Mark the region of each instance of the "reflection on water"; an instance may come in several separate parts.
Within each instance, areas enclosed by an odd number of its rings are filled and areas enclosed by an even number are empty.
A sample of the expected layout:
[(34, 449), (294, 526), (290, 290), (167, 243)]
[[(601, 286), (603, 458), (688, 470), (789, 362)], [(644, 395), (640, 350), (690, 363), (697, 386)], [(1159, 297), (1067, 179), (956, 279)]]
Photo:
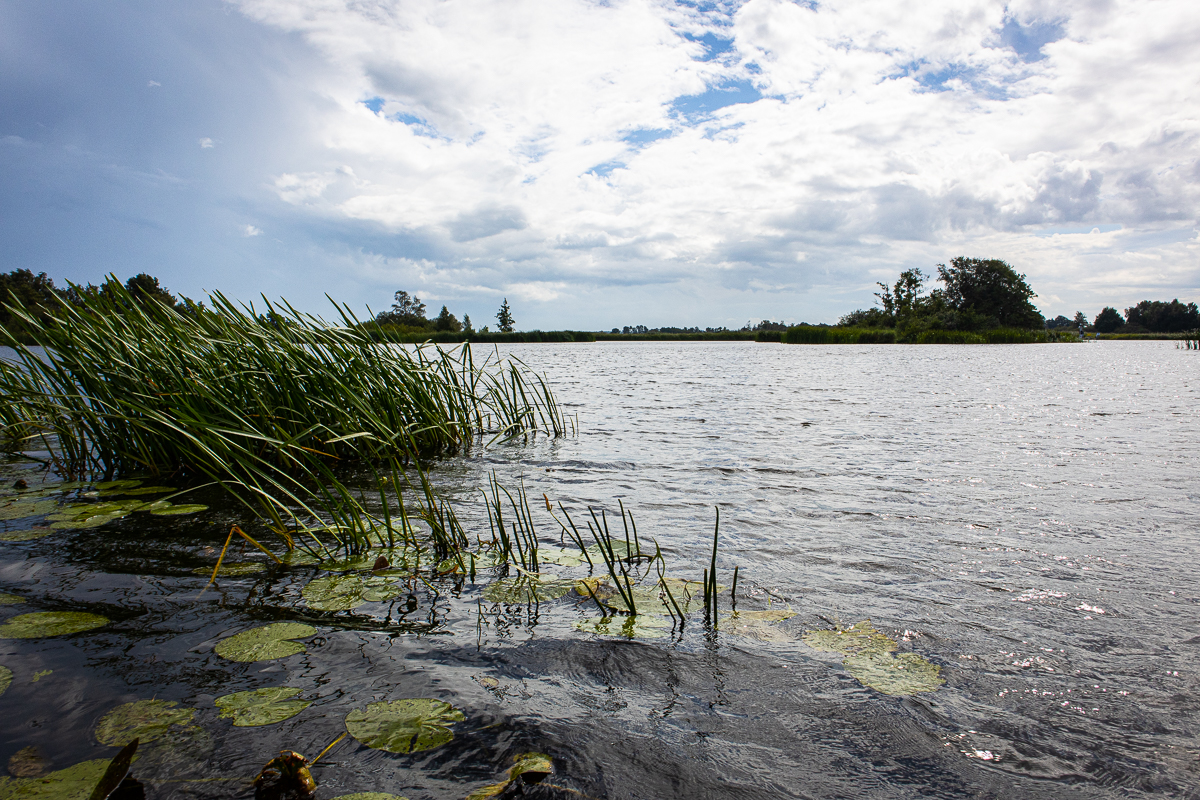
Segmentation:
[[(116, 754), (96, 741), (96, 721), (122, 703), (159, 698), (194, 710), (194, 737), (136, 773), (151, 797), (251, 797), (250, 778), (282, 748), (313, 756), (343, 731), (345, 716), (378, 701), (434, 697), (464, 711), (451, 742), (402, 756), (344, 741), (314, 768), (321, 799), (356, 791), (385, 791), (413, 798), (460, 798), (497, 780), (522, 752), (550, 755), (556, 773), (529, 796), (594, 797), (1192, 797), (1199, 784), (1196, 603), (1200, 602), (1193, 514), (1200, 454), (1196, 355), (1155, 341), (1080, 345), (957, 347), (804, 347), (743, 343), (515, 345), (510, 351), (546, 373), (581, 425), (575, 438), (507, 444), (437, 465), (433, 477), (459, 505), (466, 530), (489, 536), (481, 495), (490, 474), (573, 509), (631, 507), (643, 540), (655, 537), (680, 579), (697, 580), (711, 544), (713, 505), (721, 506), (721, 576), (740, 566), (739, 609), (784, 611), (709, 635), (696, 620), (660, 638), (627, 640), (576, 628), (597, 611), (575, 592), (529, 606), (489, 602), (483, 595), (488, 576), (405, 583), (344, 611), (314, 608), (301, 593), (311, 579), (329, 575), (317, 566), (277, 567), (226, 576), (200, 594), (230, 524), (243, 518), (211, 497), (198, 520), (133, 514), (96, 529), (60, 530), (33, 540), (0, 543), (0, 589), (27, 602), (0, 606), (0, 622), (21, 613), (68, 610), (102, 615), (109, 625), (58, 639), (0, 640), (0, 661), (14, 676), (1, 698), (0, 759), (34, 746), (49, 771)], [(939, 667), (937, 691), (889, 697), (857, 681), (843, 654), (804, 644), (805, 631), (842, 629), (865, 620), (897, 648)], [(222, 659), (213, 647), (235, 633), (277, 621), (307, 622), (319, 631), (296, 656), (251, 664)], [(215, 698), (268, 687), (294, 687), (308, 707), (273, 726), (242, 728), (221, 717)], [(557, 525), (535, 505), (533, 513), (547, 544), (560, 544)], [(569, 578), (587, 573), (587, 564), (546, 569)], [(261, 561), (251, 547), (230, 561)], [(39, 523), (0, 521), (5, 532)]]

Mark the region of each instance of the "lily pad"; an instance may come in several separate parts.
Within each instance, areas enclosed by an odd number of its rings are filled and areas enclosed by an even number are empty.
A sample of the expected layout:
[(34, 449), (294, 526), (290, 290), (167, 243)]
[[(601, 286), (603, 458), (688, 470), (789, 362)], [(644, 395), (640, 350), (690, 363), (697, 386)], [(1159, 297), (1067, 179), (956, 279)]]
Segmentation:
[[(218, 576), (234, 577), (260, 573), (266, 570), (266, 565), (261, 562), (223, 562), (217, 572)], [(192, 573), (205, 576), (211, 576), (213, 571), (210, 567), (199, 567), (192, 570)]]
[(751, 620), (765, 622), (777, 622), (786, 620), (795, 616), (797, 612), (779, 609), (768, 609), (764, 610), (754, 610), (737, 612), (731, 616), (734, 619)]
[(570, 551), (562, 548), (546, 546), (543, 545), (538, 547), (538, 558), (539, 562), (547, 563), (567, 567), (580, 566), (583, 562), (583, 557), (579, 550)]
[(0, 605), (7, 605), (23, 603), (27, 601), (23, 597), (13, 594), (0, 592)]
[(444, 701), (433, 699), (405, 699), (370, 703), (365, 710), (354, 710), (346, 718), (347, 731), (358, 741), (371, 748), (394, 753), (418, 752), (435, 748), (452, 740), (455, 734), (448, 728), (451, 723), (465, 721), (464, 713)]
[(51, 534), (56, 531), (48, 528), (35, 528), (33, 529), (19, 530), (0, 533), (0, 541), (7, 542), (21, 542), (34, 540)]
[(306, 651), (304, 644), (291, 640), (307, 638), (316, 634), (316, 628), (302, 623), (273, 623), (266, 626), (245, 631), (222, 640), (214, 648), (217, 654), (230, 660), (242, 662), (252, 662), (282, 658)]
[(483, 593), (484, 599), (491, 603), (524, 604), (536, 601), (543, 602), (561, 598), (574, 588), (575, 581), (559, 579), (541, 580), (526, 576), (507, 578), (496, 581), (486, 587)]
[(154, 494), (163, 494), (177, 491), (175, 487), (159, 486), (142, 486), (137, 488), (105, 490), (99, 493), (101, 497), (112, 496), (138, 496)]
[(0, 695), (2, 695), (8, 688), (11, 684), (13, 677), (13, 673), (6, 667), (0, 665)]
[(722, 632), (768, 642), (784, 642), (793, 640), (793, 636), (771, 623), (783, 621), (795, 616), (795, 612), (783, 610), (769, 609), (763, 610), (740, 611), (722, 620), (720, 627)]
[(27, 502), (16, 502), (0, 506), (0, 521), (8, 521), (50, 514), (58, 508), (58, 503), (51, 499), (33, 503)]
[(897, 642), (877, 631), (867, 619), (850, 627), (833, 631), (809, 631), (803, 636), (804, 641), (815, 649), (846, 654), (843, 665), (851, 675), (865, 685), (889, 695), (909, 695), (919, 692), (933, 692), (945, 682), (940, 676), (940, 667), (913, 653), (893, 654), (898, 647)]
[(670, 626), (664, 618), (642, 613), (631, 616), (613, 616), (595, 619), (583, 619), (576, 623), (575, 628), (582, 631), (607, 636), (614, 636), (631, 639), (648, 639), (665, 637)]
[(160, 508), (150, 511), (151, 514), (157, 516), (165, 516), (186, 515), (196, 513), (207, 510), (208, 506), (200, 504), (182, 504), (180, 505), (175, 505), (165, 508)]
[(109, 621), (106, 617), (84, 612), (36, 612), (14, 616), (0, 625), (0, 639), (27, 639), (65, 635), (85, 631), (106, 625)]
[(105, 714), (97, 723), (95, 733), (97, 741), (106, 746), (124, 747), (136, 737), (143, 744), (159, 739), (168, 733), (172, 726), (189, 727), (195, 712), (192, 708), (176, 708), (177, 702), (151, 699), (123, 704)]
[(502, 795), (515, 781), (523, 785), (539, 783), (554, 770), (551, 757), (541, 753), (531, 752), (514, 756), (514, 765), (508, 769), (506, 779), (499, 783), (483, 787), (469, 794), (466, 800), (484, 800)]
[(0, 800), (87, 800), (111, 763), (108, 759), (98, 759), (80, 763), (68, 768), (37, 777), (27, 778), (11, 778), (0, 776)]
[(330, 611), (349, 610), (371, 602), (381, 602), (402, 594), (403, 589), (385, 577), (356, 574), (323, 577), (313, 580), (303, 588), (301, 593), (309, 607), (317, 610)]
[(280, 687), (273, 687), (255, 690), (239, 692), (216, 698), (215, 703), (220, 709), (219, 717), (232, 718), (234, 727), (253, 727), (274, 724), (295, 716), (312, 704), (310, 701), (289, 699), (300, 693), (300, 688)]
[(115, 480), (96, 483), (91, 487), (99, 491), (107, 491), (119, 489), (126, 489), (141, 486), (143, 482), (139, 480)]

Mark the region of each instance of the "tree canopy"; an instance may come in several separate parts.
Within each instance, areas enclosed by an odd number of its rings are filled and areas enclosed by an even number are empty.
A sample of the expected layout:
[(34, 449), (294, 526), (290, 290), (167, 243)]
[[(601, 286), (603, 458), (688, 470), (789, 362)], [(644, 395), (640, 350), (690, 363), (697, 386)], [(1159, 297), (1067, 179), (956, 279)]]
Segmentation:
[(504, 298), (502, 305), (496, 315), (500, 332), (513, 332), (515, 323), (513, 318), (506, 298)]
[(1035, 328), (1043, 325), (1043, 317), (1030, 301), (1036, 294), (1028, 284), (1023, 274), (1019, 274), (1009, 265), (1002, 260), (969, 258), (959, 256), (951, 260), (949, 268), (944, 264), (938, 264), (939, 280), (945, 284), (943, 292), (948, 304), (957, 311), (995, 320), (989, 327)]

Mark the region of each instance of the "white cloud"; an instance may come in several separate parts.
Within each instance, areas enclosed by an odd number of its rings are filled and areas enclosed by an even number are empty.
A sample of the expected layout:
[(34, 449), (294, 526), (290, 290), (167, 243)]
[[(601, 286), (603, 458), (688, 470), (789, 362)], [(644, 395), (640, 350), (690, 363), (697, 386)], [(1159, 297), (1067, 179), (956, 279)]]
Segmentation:
[(243, 228), (243, 235), (246, 237), (253, 237), (261, 235), (264, 231), (253, 225), (245, 225)]
[(204, 137), (198, 140), (199, 146), (203, 149), (209, 149), (214, 147), (215, 143), (213, 139), (208, 137)]
[(147, 88), (161, 87), (162, 84), (158, 82), (153, 80), (149, 80), (147, 84)]
[[(1078, 298), (1110, 286), (1176, 288), (1196, 298), (1200, 261), (1189, 235), (1200, 199), (1200, 130), (1195, 75), (1200, 73), (1200, 14), (1177, 0), (1066, 2), (835, 0), (810, 7), (782, 0), (731, 2), (710, 13), (656, 0), (471, 0), (454, 4), (426, 0), (241, 0), (243, 12), (264, 24), (304, 36), (326, 61), (318, 91), (326, 98), (288, 172), (273, 179), (279, 198), (332, 219), (359, 220), (420, 241), (434, 256), (425, 271), (430, 289), (484, 285), (542, 302), (570, 294), (573, 286), (699, 282), (720, 290), (797, 294), (818, 286), (858, 292), (883, 272), (962, 254), (1007, 258), (1047, 297)], [(722, 87), (739, 89), (749, 101), (698, 114), (684, 98)], [(1041, 228), (1124, 225), (1117, 234), (1038, 236)], [(707, 32), (731, 44), (710, 59), (695, 38)], [(1125, 252), (1155, 255), (1150, 261), (1128, 260)]]

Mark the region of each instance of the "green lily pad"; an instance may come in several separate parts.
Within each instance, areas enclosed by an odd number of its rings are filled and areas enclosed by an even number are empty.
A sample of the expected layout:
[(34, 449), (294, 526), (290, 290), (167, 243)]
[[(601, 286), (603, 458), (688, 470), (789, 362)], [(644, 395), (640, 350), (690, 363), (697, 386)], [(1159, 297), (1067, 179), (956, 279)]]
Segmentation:
[(144, 744), (163, 737), (174, 726), (189, 727), (196, 710), (188, 708), (176, 708), (177, 702), (151, 699), (123, 704), (105, 714), (97, 723), (95, 733), (97, 741), (106, 746), (124, 747), (136, 737)]
[(507, 578), (496, 581), (486, 587), (483, 593), (484, 599), (492, 603), (517, 604), (525, 604), (536, 601), (543, 602), (561, 598), (574, 588), (576, 581), (559, 579), (540, 580), (526, 575), (513, 578)]
[(736, 612), (731, 618), (738, 619), (759, 621), (766, 622), (777, 622), (786, 620), (795, 616), (797, 612), (779, 609), (768, 609), (764, 610), (754, 610)]
[(159, 486), (143, 486), (137, 488), (108, 490), (99, 492), (101, 497), (112, 496), (138, 496), (154, 494), (163, 494), (177, 491), (175, 487)]
[(333, 798), (333, 800), (408, 800), (408, 798), (385, 793), (375, 792), (364, 792), (344, 795)]
[[(631, 542), (627, 545), (623, 539), (619, 541), (615, 539), (611, 541), (613, 553), (617, 559), (625, 559), (631, 556), (648, 556), (653, 554), (646, 554), (639, 550), (637, 545)], [(602, 549), (598, 544), (594, 544), (587, 548), (587, 552), (592, 556), (592, 560), (598, 565), (603, 566), (603, 560), (601, 555)]]
[(282, 556), (281, 561), (285, 564), (291, 566), (311, 566), (316, 565), (320, 562), (319, 558), (304, 550), (296, 548), (289, 551)]
[(57, 500), (48, 499), (33, 503), (27, 502), (16, 502), (0, 506), (0, 521), (8, 521), (50, 514), (58, 508)]
[(913, 653), (893, 654), (898, 647), (896, 642), (878, 631), (866, 620), (850, 627), (833, 631), (808, 631), (802, 639), (816, 650), (845, 653), (846, 657), (842, 663), (849, 673), (863, 684), (889, 695), (909, 695), (919, 692), (933, 692), (945, 682), (940, 676), (940, 667)]
[(0, 776), (0, 800), (87, 800), (111, 763), (108, 759), (98, 759), (80, 763), (68, 768), (37, 777), (25, 778), (12, 778)]
[(111, 490), (132, 488), (141, 486), (143, 482), (139, 480), (116, 480), (103, 482), (93, 484), (91, 487), (99, 491), (107, 491)]
[(251, 662), (278, 659), (306, 651), (304, 644), (291, 640), (307, 638), (316, 634), (316, 628), (302, 623), (273, 623), (266, 626), (249, 630), (236, 634), (221, 641), (215, 647), (215, 653), (230, 660), (242, 662)]
[(781, 642), (792, 641), (794, 637), (771, 623), (783, 621), (795, 616), (795, 612), (774, 609), (737, 612), (722, 620), (720, 626), (722, 632), (768, 642)]
[[(234, 577), (260, 573), (266, 570), (266, 565), (261, 562), (223, 562), (217, 572), (218, 576)], [(208, 576), (212, 575), (214, 569), (207, 567), (199, 567), (192, 570), (193, 574)]]
[(17, 595), (3, 592), (0, 592), (0, 605), (22, 604), (26, 602), (25, 598)]
[(13, 678), (13, 674), (11, 670), (4, 666), (0, 666), (0, 696), (10, 687)]
[(35, 612), (15, 616), (5, 621), (0, 627), (0, 639), (24, 639), (57, 636), (76, 633), (100, 627), (107, 624), (109, 620), (103, 616), (82, 612)]
[(576, 550), (572, 551), (558, 547), (544, 546), (538, 547), (538, 562), (553, 564), (566, 567), (572, 567), (581, 565), (584, 559), (580, 551)]
[(466, 720), (463, 713), (444, 701), (433, 699), (404, 699), (370, 703), (365, 710), (354, 710), (346, 718), (347, 729), (354, 738), (370, 748), (395, 753), (406, 753), (428, 750), (450, 742), (454, 736), (448, 725)]
[(0, 541), (7, 542), (21, 542), (34, 540), (54, 533), (53, 529), (45, 528), (34, 528), (36, 529), (19, 530), (0, 533)]
[(553, 765), (550, 757), (541, 753), (531, 752), (514, 756), (514, 765), (508, 769), (506, 779), (501, 782), (480, 788), (468, 795), (467, 800), (484, 800), (501, 795), (515, 780), (523, 784), (535, 784), (540, 782), (553, 771)]
[(207, 510), (208, 506), (200, 504), (181, 504), (172, 506), (165, 508), (160, 508), (150, 511), (151, 515), (162, 516), (187, 515)]
[(234, 727), (253, 727), (274, 724), (295, 716), (310, 705), (310, 701), (288, 699), (300, 693), (300, 688), (272, 687), (255, 690), (238, 692), (216, 698), (215, 703), (220, 710), (219, 716), (223, 718), (232, 718)]
[(352, 574), (346, 575), (327, 576), (313, 580), (303, 588), (301, 593), (309, 607), (317, 610), (330, 611), (349, 610), (371, 602), (379, 602), (390, 599), (402, 593), (403, 589), (387, 578), (370, 575)]
[(632, 616), (613, 616), (596, 619), (583, 619), (576, 623), (575, 628), (581, 631), (607, 636), (614, 636), (631, 639), (645, 639), (662, 638), (666, 636), (670, 625), (664, 618), (643, 613)]

